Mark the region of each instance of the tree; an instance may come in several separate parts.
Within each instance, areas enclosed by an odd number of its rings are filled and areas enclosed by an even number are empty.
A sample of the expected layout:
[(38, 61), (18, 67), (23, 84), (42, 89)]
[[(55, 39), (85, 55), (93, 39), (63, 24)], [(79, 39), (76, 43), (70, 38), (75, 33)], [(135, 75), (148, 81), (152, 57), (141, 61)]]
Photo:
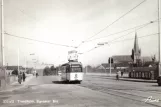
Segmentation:
[(50, 67), (51, 75), (56, 75), (57, 73), (57, 71), (55, 67), (54, 66), (54, 65)]
[(52, 71), (56, 70), (55, 69), (54, 65), (50, 67), (50, 70)]
[(45, 76), (46, 75), (50, 75), (50, 70), (49, 66), (46, 66), (43, 71), (43, 75)]

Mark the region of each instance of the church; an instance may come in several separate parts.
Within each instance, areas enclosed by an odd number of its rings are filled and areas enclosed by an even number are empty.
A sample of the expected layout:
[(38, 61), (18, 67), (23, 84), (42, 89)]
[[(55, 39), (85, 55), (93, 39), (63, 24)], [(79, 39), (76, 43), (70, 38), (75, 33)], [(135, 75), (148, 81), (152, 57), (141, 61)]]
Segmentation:
[[(140, 50), (138, 40), (137, 33), (135, 33), (134, 47), (133, 47), (131, 55), (115, 55), (111, 57), (111, 59), (113, 63), (111, 65), (112, 68), (116, 67), (117, 68), (121, 68), (119, 69), (124, 68), (128, 68), (130, 66), (136, 66), (134, 67), (139, 66), (144, 66), (142, 65), (146, 62), (151, 62), (153, 61), (152, 57), (145, 56), (141, 56), (141, 48)], [(108, 69), (110, 65), (108, 64), (110, 63), (103, 63), (102, 66), (103, 66), (107, 69)]]

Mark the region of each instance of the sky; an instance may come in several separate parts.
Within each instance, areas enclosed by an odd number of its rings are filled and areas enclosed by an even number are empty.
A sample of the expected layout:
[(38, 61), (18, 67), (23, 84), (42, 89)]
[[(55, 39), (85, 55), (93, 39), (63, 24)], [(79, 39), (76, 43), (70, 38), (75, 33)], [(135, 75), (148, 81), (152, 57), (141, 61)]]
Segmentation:
[[(97, 35), (95, 35), (107, 26), (116, 20), (121, 16), (137, 5), (144, 0), (4, 0), (4, 31), (11, 35), (5, 35), (4, 34), (5, 54), (5, 64), (12, 65), (18, 65), (18, 48), (19, 50), (19, 61), (20, 65), (24, 66), (26, 61), (28, 66), (34, 66), (33, 59), (38, 60), (38, 65), (41, 65), (43, 63), (57, 65), (67, 62), (68, 51), (75, 49), (71, 47), (66, 47), (60, 46), (28, 40), (11, 36), (12, 35), (16, 36), (34, 39), (36, 40), (65, 45), (74, 46), (78, 46), (82, 42), (93, 36), (92, 41), (81, 44), (76, 50), (80, 53), (85, 53), (80, 55), (78, 60), (85, 66), (88, 65), (96, 66), (102, 63), (107, 63), (110, 56), (115, 55), (131, 55), (131, 51), (134, 45), (134, 40), (130, 40), (126, 41), (111, 43), (109, 42), (123, 35), (127, 35), (121, 38), (117, 39), (118, 41), (133, 38), (135, 37), (135, 31), (137, 32), (137, 36), (139, 37), (148, 35), (158, 33), (158, 23), (153, 23), (146, 26), (140, 29), (135, 29), (131, 30), (115, 35), (100, 39), (95, 39), (114, 33), (146, 23), (158, 19), (157, 0), (147, 0), (138, 7), (132, 11), (103, 31)], [(138, 39), (139, 45), (142, 51), (142, 56), (149, 56), (156, 55), (158, 58), (158, 35), (154, 35)], [(110, 45), (105, 45), (95, 49), (92, 49), (98, 45), (96, 44), (108, 41)], [(36, 55), (29, 55), (33, 53)]]

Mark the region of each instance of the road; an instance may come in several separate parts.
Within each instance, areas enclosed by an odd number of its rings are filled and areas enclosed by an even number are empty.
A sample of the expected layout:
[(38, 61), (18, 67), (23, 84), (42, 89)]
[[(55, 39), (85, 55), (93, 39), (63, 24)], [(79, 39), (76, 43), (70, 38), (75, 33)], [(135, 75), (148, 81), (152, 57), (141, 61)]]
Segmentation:
[[(80, 84), (73, 84), (63, 83), (59, 81), (61, 77), (55, 76), (41, 76), (37, 78), (35, 77), (30, 80), (25, 87), (9, 92), (0, 92), (0, 107), (23, 107), (36, 107), (130, 107), (161, 107), (161, 100), (160, 102), (161, 96), (161, 87), (158, 87), (156, 83), (146, 83), (136, 82), (122, 81), (118, 81), (111, 79), (108, 78), (104, 75), (85, 75), (84, 77), (84, 81)], [(150, 96), (152, 96), (153, 100), (153, 101), (159, 99), (159, 102), (151, 102), (149, 101), (145, 102), (145, 100)]]

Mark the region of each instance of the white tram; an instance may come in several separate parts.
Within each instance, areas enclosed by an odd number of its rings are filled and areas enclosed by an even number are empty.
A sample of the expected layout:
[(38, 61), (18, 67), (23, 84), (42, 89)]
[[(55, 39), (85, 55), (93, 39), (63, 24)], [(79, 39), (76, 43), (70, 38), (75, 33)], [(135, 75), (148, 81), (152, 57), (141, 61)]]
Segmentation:
[(81, 83), (81, 82), (83, 79), (83, 70), (81, 62), (70, 62), (63, 64), (60, 69), (61, 69), (62, 74), (61, 75), (61, 79), (62, 81), (66, 81), (70, 82), (75, 81)]

